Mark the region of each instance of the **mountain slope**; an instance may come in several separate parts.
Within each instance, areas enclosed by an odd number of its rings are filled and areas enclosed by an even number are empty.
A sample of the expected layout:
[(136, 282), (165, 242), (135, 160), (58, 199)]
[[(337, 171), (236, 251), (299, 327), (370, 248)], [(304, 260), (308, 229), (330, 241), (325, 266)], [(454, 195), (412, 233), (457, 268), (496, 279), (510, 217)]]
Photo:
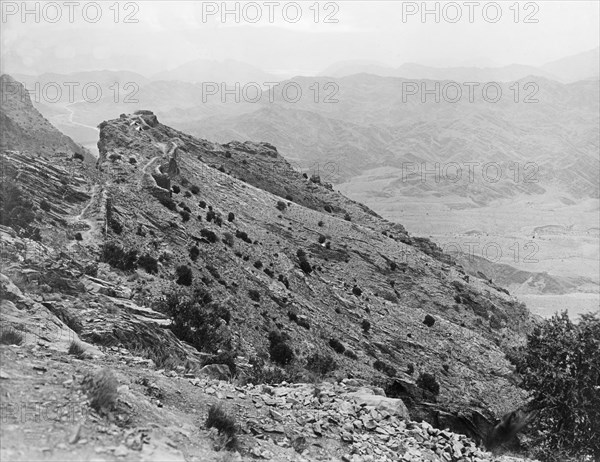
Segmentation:
[(2, 100), (0, 104), (0, 126), (2, 134), (0, 138), (0, 149), (23, 150), (46, 154), (78, 155), (91, 159), (91, 154), (60, 132), (45, 119), (33, 106), (30, 98), (23, 85), (7, 75), (1, 75), (0, 82), (2, 89)]

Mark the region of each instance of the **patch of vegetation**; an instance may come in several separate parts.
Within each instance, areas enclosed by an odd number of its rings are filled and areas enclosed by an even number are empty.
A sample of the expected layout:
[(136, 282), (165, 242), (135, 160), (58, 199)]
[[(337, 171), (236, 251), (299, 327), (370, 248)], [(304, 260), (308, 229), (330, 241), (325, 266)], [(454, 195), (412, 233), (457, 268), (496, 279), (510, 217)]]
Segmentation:
[(382, 372), (391, 377), (395, 376), (397, 372), (395, 368), (389, 364), (385, 362), (380, 360), (376, 360), (373, 365), (374, 368), (379, 371)]
[(352, 292), (355, 296), (360, 297), (362, 295), (362, 291), (358, 286), (354, 285)]
[(24, 342), (24, 337), (23, 333), (15, 329), (11, 328), (1, 329), (0, 336), (0, 344), (7, 345), (22, 345)]
[(208, 410), (208, 415), (204, 424), (208, 428), (214, 428), (226, 439), (224, 446), (229, 449), (233, 449), (237, 444), (236, 440), (237, 428), (234, 417), (225, 410), (222, 404), (213, 404)]
[(290, 286), (288, 278), (282, 275), (279, 275), (278, 277), (278, 281), (284, 284), (287, 289), (289, 289)]
[(181, 265), (176, 268), (176, 277), (177, 275), (176, 283), (180, 285), (191, 286), (193, 279), (193, 274), (191, 268), (186, 265)]
[(344, 346), (339, 340), (335, 338), (331, 338), (328, 343), (331, 348), (339, 354), (343, 354), (345, 350)]
[(252, 265), (257, 269), (261, 269), (263, 267), (263, 263), (259, 260), (258, 260)]
[(225, 232), (223, 235), (222, 241), (228, 246), (231, 247), (233, 247), (235, 242), (234, 236), (230, 233), (229, 232)]
[(344, 218), (344, 220), (349, 221), (351, 221), (351, 217), (349, 213), (345, 213)]
[(344, 353), (344, 357), (345, 356), (351, 359), (356, 360), (358, 359), (358, 356), (351, 350), (350, 349), (346, 349)]
[(288, 343), (289, 338), (285, 335), (277, 331), (271, 331), (268, 338), (270, 343), (269, 350), (270, 357), (272, 361), (283, 366), (290, 364), (294, 360), (295, 356), (293, 350)]
[(190, 188), (191, 193), (195, 195), (196, 195), (200, 192), (200, 188), (196, 185), (192, 185)]
[(200, 232), (201, 236), (202, 236), (207, 239), (210, 243), (216, 243), (218, 239), (216, 234), (212, 231), (205, 228), (203, 228)]
[(361, 323), (361, 326), (364, 333), (368, 333), (370, 331), (371, 325), (370, 321), (366, 320), (368, 319), (363, 319)]
[(305, 368), (310, 371), (320, 376), (324, 376), (334, 371), (338, 368), (338, 365), (334, 359), (331, 355), (327, 354), (314, 353), (310, 356), (306, 358), (306, 364)]
[(197, 261), (198, 258), (200, 254), (200, 250), (197, 246), (193, 246), (190, 250), (189, 252), (190, 258), (193, 261)]
[(205, 201), (201, 200), (199, 203), (199, 207), (203, 209), (205, 209), (207, 205)]
[(276, 207), (277, 209), (281, 211), (285, 211), (287, 208), (287, 207), (286, 203), (282, 201), (278, 201)]
[(321, 244), (325, 243), (326, 239), (327, 238), (323, 235), (320, 235), (318, 239), (318, 242)]
[(172, 211), (177, 211), (177, 206), (175, 202), (170, 198), (163, 197), (159, 197), (159, 202), (168, 209)]
[(140, 256), (137, 263), (142, 268), (149, 274), (154, 274), (158, 273), (158, 260), (155, 258), (147, 254), (143, 254), (145, 255)]
[(113, 372), (108, 369), (102, 369), (83, 378), (82, 387), (88, 396), (92, 408), (99, 412), (104, 413), (111, 411), (115, 408), (118, 394), (117, 390), (118, 386), (118, 382)]
[(440, 386), (436, 379), (434, 375), (427, 373), (421, 373), (418, 377), (416, 383), (418, 387), (424, 390), (429, 392), (435, 396), (439, 395)]
[(252, 243), (252, 239), (250, 238), (249, 237), (247, 233), (243, 231), (237, 230), (236, 233), (236, 237), (250, 244)]
[(231, 316), (228, 310), (213, 302), (211, 295), (204, 288), (196, 287), (192, 292), (183, 289), (171, 291), (156, 305), (156, 309), (168, 315), (172, 321), (171, 330), (178, 338), (187, 342), (194, 346), (197, 350), (214, 354), (221, 350), (231, 350), (231, 340), (223, 329), (223, 320), (226, 324)]
[(113, 267), (127, 272), (134, 271), (137, 267), (137, 250), (125, 250), (117, 244), (109, 242), (104, 244), (101, 255), (101, 260)]
[(435, 318), (432, 316), (428, 314), (427, 314), (424, 319), (423, 322), (427, 327), (432, 327), (435, 323)]
[(521, 386), (533, 394), (533, 407), (539, 409), (533, 447), (537, 448), (536, 457), (553, 462), (561, 460), (600, 460), (600, 434), (598, 430), (600, 423), (600, 365), (600, 318), (597, 314), (582, 314), (578, 325), (572, 322), (565, 311), (546, 320), (528, 335), (527, 344), (516, 351), (511, 359), (522, 378)]
[(248, 291), (248, 294), (251, 300), (252, 300), (255, 302), (259, 302), (260, 300), (260, 294), (257, 290), (253, 289), (252, 289)]
[(182, 217), (182, 221), (184, 222), (188, 222), (190, 219), (190, 213), (187, 211), (183, 210), (179, 212), (180, 216)]
[(172, 188), (171, 187), (173, 193), (178, 194), (182, 191), (181, 190), (179, 186), (177, 185), (173, 185)]
[(40, 203), (40, 208), (45, 211), (48, 212), (51, 210), (51, 206), (44, 198)]
[(82, 359), (85, 353), (85, 348), (78, 342), (74, 340), (69, 344), (68, 354), (76, 357)]
[(28, 199), (18, 186), (9, 179), (3, 179), (0, 191), (0, 224), (13, 228), (15, 231), (24, 233), (26, 236), (31, 233), (35, 232), (31, 226), (35, 218), (34, 205), (32, 201)]
[(229, 212), (228, 215), (228, 220), (229, 222), (233, 222), (235, 219), (235, 214), (233, 212)]

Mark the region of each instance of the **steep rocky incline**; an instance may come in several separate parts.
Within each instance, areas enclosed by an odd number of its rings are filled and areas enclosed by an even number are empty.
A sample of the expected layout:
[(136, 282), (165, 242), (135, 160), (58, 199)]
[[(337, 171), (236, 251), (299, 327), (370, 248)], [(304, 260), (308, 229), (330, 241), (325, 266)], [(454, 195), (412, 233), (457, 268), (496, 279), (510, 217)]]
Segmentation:
[[(23, 294), (3, 300), (3, 320), (27, 331), (18, 321), (18, 310), (47, 313), (87, 343), (97, 345), (110, 356), (112, 348), (125, 348), (147, 361), (150, 367), (195, 371), (232, 350), (239, 380), (256, 378), (256, 365), (273, 358), (273, 331), (290, 346), (294, 359), (285, 372), (299, 382), (324, 378), (315, 374), (314, 357), (333, 359), (325, 375), (332, 380), (348, 379), (385, 388), (387, 395), (402, 398), (413, 420), (425, 420), (438, 427), (454, 429), (481, 442), (494, 419), (520, 406), (527, 397), (517, 388), (513, 370), (503, 352), (521, 341), (534, 322), (523, 304), (486, 280), (470, 277), (429, 241), (409, 237), (401, 225), (388, 222), (362, 205), (349, 200), (315, 178), (307, 178), (292, 169), (272, 145), (261, 143), (231, 143), (222, 145), (195, 138), (162, 125), (150, 111), (142, 111), (100, 124), (98, 169), (70, 157), (8, 151), (2, 152), (3, 178), (34, 213), (25, 227), (39, 229), (30, 240), (22, 227), (2, 228), (3, 274), (17, 285)], [(164, 310), (168, 295), (186, 290), (188, 281), (228, 314), (215, 325), (217, 341), (201, 353), (175, 336)], [(439, 385), (439, 395), (415, 381), (423, 373), (431, 374)], [(348, 444), (361, 443), (352, 434), (344, 419), (338, 421), (342, 440)], [(2, 206), (16, 207), (3, 186)], [(352, 409), (351, 419), (362, 420), (357, 408)], [(28, 303), (14, 301), (23, 295)]]
[(77, 144), (70, 138), (62, 133), (46, 120), (32, 104), (30, 94), (21, 83), (15, 80), (10, 76), (6, 74), (0, 76), (0, 149), (8, 149), (34, 152), (40, 154), (58, 154), (71, 155), (76, 154), (91, 161), (93, 158), (89, 152)]

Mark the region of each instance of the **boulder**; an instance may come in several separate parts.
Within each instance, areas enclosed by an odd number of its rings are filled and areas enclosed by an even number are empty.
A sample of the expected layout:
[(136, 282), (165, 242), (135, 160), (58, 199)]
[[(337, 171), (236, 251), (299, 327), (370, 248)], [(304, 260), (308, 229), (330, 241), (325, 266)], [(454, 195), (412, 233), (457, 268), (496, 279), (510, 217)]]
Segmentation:
[(349, 393), (345, 396), (355, 402), (360, 406), (371, 406), (380, 411), (386, 411), (392, 415), (394, 415), (404, 420), (410, 420), (410, 416), (407, 408), (401, 399), (394, 398), (390, 398), (383, 396), (371, 394), (368, 394), (362, 391), (358, 391), (356, 392)]
[(207, 376), (217, 380), (227, 380), (230, 378), (231, 374), (230, 370), (228, 366), (224, 364), (211, 364), (205, 366), (200, 369), (199, 373)]

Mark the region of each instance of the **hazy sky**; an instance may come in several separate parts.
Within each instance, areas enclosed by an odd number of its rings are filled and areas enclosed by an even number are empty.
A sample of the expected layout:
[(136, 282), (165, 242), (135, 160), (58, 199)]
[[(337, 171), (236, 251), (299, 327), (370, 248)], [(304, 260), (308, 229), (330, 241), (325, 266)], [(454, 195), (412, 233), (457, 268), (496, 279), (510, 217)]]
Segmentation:
[(600, 1), (556, 1), (518, 2), (518, 8), (511, 7), (515, 1), (486, 2), (425, 2), (426, 8), (433, 12), (422, 17), (422, 2), (385, 1), (287, 2), (228, 2), (224, 5), (231, 11), (240, 11), (222, 17), (223, 2), (194, 2), (154, 1), (120, 2), (118, 8), (110, 7), (116, 3), (112, 0), (97, 3), (82, 1), (71, 9), (62, 2), (29, 2), (30, 13), (22, 17), (21, 2), (2, 1), (1, 47), (3, 72), (21, 73), (66, 72), (100, 69), (129, 69), (149, 75), (198, 58), (239, 60), (285, 76), (317, 73), (335, 62), (355, 59), (376, 61), (395, 67), (407, 61), (442, 67), (465, 65), (496, 66), (514, 63), (536, 65), (595, 48), (599, 45)]

